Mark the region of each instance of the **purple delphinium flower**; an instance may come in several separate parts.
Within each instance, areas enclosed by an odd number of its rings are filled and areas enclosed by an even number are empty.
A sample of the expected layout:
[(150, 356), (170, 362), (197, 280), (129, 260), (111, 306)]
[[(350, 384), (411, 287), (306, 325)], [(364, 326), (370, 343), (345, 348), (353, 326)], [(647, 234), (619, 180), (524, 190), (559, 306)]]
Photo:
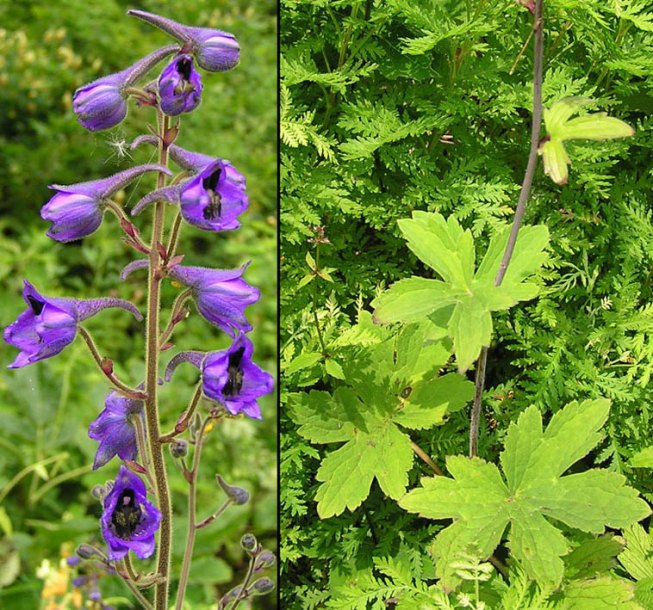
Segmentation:
[(98, 229), (101, 224), (106, 200), (137, 177), (148, 171), (164, 172), (170, 176), (171, 171), (162, 166), (154, 164), (147, 164), (138, 166), (125, 170), (107, 178), (70, 185), (49, 184), (49, 188), (58, 192), (41, 208), (41, 217), (53, 223), (46, 235), (57, 241), (67, 242), (83, 238), (91, 234)]
[(136, 431), (131, 417), (142, 417), (143, 402), (124, 397), (112, 390), (106, 397), (105, 408), (96, 419), (90, 424), (88, 433), (90, 438), (100, 443), (93, 464), (94, 470), (104, 465), (116, 456), (124, 460), (134, 460), (137, 453)]
[(129, 10), (128, 14), (148, 22), (167, 33), (183, 44), (184, 51), (194, 54), (200, 67), (209, 71), (225, 71), (233, 68), (238, 64), (240, 48), (236, 38), (231, 34), (210, 28), (192, 27), (186, 26), (158, 15), (139, 10)]
[(192, 55), (183, 54), (174, 58), (170, 64), (164, 69), (159, 78), (158, 85), (160, 100), (160, 109), (169, 116), (176, 116), (182, 113), (194, 110), (200, 103), (202, 88), (202, 82), (199, 74), (194, 68)]
[(113, 487), (104, 500), (104, 508), (101, 520), (102, 532), (108, 547), (108, 558), (112, 561), (121, 560), (131, 549), (139, 559), (146, 559), (153, 554), (155, 547), (155, 533), (161, 522), (161, 512), (147, 500), (147, 493), (145, 485), (139, 477), (121, 465)]
[(53, 356), (59, 353), (74, 340), (78, 323), (109, 307), (119, 307), (130, 311), (137, 319), (142, 320), (142, 316), (134, 305), (124, 300), (112, 298), (88, 299), (57, 298), (43, 296), (28, 281), (24, 280), (23, 298), (29, 307), (15, 321), (4, 329), (3, 337), (6, 342), (21, 350), (16, 359), (10, 364), (8, 368), (19, 368)]
[(180, 190), (180, 207), (183, 218), (190, 224), (206, 230), (217, 231), (233, 230), (241, 226), (236, 217), (246, 210), (248, 205), (248, 200), (245, 190), (245, 179), (232, 165), (220, 159), (204, 168), (195, 178), (184, 184)]
[(201, 369), (203, 393), (209, 398), (223, 405), (233, 416), (242, 412), (250, 418), (261, 419), (261, 411), (256, 399), (272, 391), (274, 382), (271, 375), (252, 362), (253, 344), (243, 333), (239, 333), (228, 349), (204, 354), (200, 352), (182, 352), (173, 358), (166, 369), (166, 380), (168, 381), (177, 365), (182, 361), (188, 361)]
[(248, 264), (239, 269), (233, 270), (218, 270), (200, 267), (194, 267), (177, 265), (170, 269), (169, 274), (175, 280), (191, 288), (199, 312), (206, 320), (215, 325), (231, 336), (235, 336), (235, 330), (246, 332), (252, 328), (244, 316), (244, 309), (249, 305), (257, 301), (259, 297), (259, 291), (245, 282), (241, 277)]
[(127, 114), (126, 89), (132, 86), (164, 58), (180, 49), (177, 45), (169, 45), (150, 54), (123, 71), (100, 78), (76, 90), (73, 96), (73, 109), (81, 125), (91, 131), (97, 131), (111, 128), (121, 122)]

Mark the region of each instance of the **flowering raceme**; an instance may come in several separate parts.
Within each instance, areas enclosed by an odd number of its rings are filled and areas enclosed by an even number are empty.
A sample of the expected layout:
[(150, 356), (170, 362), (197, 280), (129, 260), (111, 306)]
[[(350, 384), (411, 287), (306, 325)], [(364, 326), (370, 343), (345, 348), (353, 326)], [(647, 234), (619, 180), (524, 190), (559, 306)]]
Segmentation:
[[(207, 434), (227, 413), (261, 420), (260, 397), (273, 391), (273, 377), (252, 362), (253, 344), (245, 334), (252, 329), (244, 310), (259, 299), (259, 291), (242, 278), (249, 262), (237, 269), (224, 270), (179, 264), (187, 254), (177, 254), (180, 232), (189, 226), (208, 231), (231, 231), (241, 227), (238, 217), (249, 207), (244, 176), (226, 159), (187, 150), (176, 144), (184, 114), (197, 110), (204, 86), (196, 66), (211, 71), (225, 71), (238, 64), (240, 49), (234, 36), (215, 29), (190, 27), (141, 10), (129, 13), (164, 30), (178, 42), (153, 52), (123, 71), (102, 77), (76, 90), (72, 107), (81, 125), (92, 132), (112, 128), (126, 118), (129, 99), (157, 114), (132, 145), (132, 149), (143, 143), (155, 145), (160, 163), (139, 165), (107, 177), (68, 185), (50, 184), (54, 194), (41, 209), (41, 217), (50, 224), (46, 235), (62, 244), (91, 236), (101, 227), (106, 210), (117, 216), (124, 235), (121, 241), (141, 254), (123, 269), (121, 280), (137, 269), (147, 269), (144, 382), (134, 387), (120, 378), (111, 359), (103, 356), (83, 321), (109, 306), (127, 310), (140, 321), (144, 319), (134, 304), (118, 298), (78, 299), (43, 296), (25, 279), (23, 295), (27, 308), (3, 331), (4, 341), (20, 350), (9, 368), (20, 368), (59, 354), (80, 334), (95, 363), (111, 386), (101, 411), (89, 425), (88, 436), (98, 443), (92, 469), (107, 467), (114, 458), (121, 461), (115, 481), (93, 488), (92, 495), (104, 502), (100, 525), (107, 551), (85, 544), (77, 548), (79, 558), (123, 579), (142, 608), (168, 610), (171, 579), (173, 502), (164, 453), (166, 443), (189, 485), (189, 506), (195, 506), (200, 456)], [(168, 379), (178, 362), (189, 360), (201, 369), (202, 379), (170, 433), (162, 433), (159, 417), (160, 354), (173, 346), (172, 335), (189, 313), (184, 303), (192, 298), (201, 316), (234, 339), (227, 350), (179, 353), (168, 365)], [(244, 505), (250, 497), (246, 490), (228, 483), (216, 472), (216, 481), (228, 498), (202, 520), (189, 509), (183, 560), (178, 579), (176, 609), (184, 606), (195, 533), (218, 518), (231, 505)], [(148, 173), (156, 173), (156, 186), (130, 210), (133, 216), (154, 202), (151, 239), (145, 241), (121, 204), (112, 197)], [(241, 601), (263, 592), (260, 579), (250, 582), (266, 552), (250, 533), (255, 545), (247, 549), (251, 564), (242, 583), (226, 594)], [(166, 278), (184, 286), (172, 305), (167, 327), (162, 325)], [(133, 570), (128, 554), (131, 550), (140, 560), (150, 558), (158, 550), (153, 573)], [(166, 221), (164, 202), (177, 206), (174, 219)], [(202, 395), (224, 407), (202, 410)], [(168, 160), (172, 160), (181, 169), (169, 182)], [(158, 78), (149, 73), (167, 57), (168, 61)], [(90, 601), (101, 601), (100, 590), (92, 590)], [(179, 396), (174, 394), (174, 404), (179, 408)]]

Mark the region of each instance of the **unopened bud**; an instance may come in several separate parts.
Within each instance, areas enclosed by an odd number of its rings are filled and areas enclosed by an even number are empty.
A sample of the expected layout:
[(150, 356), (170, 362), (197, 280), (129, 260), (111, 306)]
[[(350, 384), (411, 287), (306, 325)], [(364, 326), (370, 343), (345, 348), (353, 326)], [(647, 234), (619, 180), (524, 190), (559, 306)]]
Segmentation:
[(244, 505), (249, 499), (249, 493), (245, 489), (227, 484), (221, 475), (217, 474), (216, 479), (219, 485), (222, 489), (235, 505)]
[(260, 571), (274, 566), (276, 562), (276, 556), (270, 551), (264, 550), (257, 556), (254, 571)]
[(87, 544), (80, 544), (76, 550), (76, 554), (83, 559), (90, 559), (96, 557), (104, 558), (103, 554), (99, 550), (92, 546)]
[(222, 598), (220, 604), (220, 608), (226, 608), (226, 606), (240, 594), (242, 590), (242, 586), (238, 585), (225, 594)]
[(106, 375), (110, 375), (113, 374), (113, 363), (111, 359), (107, 358), (102, 358), (100, 365), (102, 370)]
[(263, 595), (268, 593), (273, 590), (275, 586), (272, 580), (268, 578), (264, 577), (254, 582), (248, 590), (255, 595)]
[(103, 500), (107, 493), (107, 492), (106, 488), (102, 485), (97, 485), (92, 488), (91, 492), (90, 492), (93, 497), (98, 500), (101, 501)]
[(255, 536), (250, 533), (246, 533), (248, 534), (243, 535), (240, 542), (241, 547), (246, 551), (252, 555), (257, 549), (258, 543)]
[(171, 455), (175, 458), (181, 458), (186, 456), (188, 452), (188, 444), (185, 440), (181, 439), (174, 439), (170, 444), (170, 451)]

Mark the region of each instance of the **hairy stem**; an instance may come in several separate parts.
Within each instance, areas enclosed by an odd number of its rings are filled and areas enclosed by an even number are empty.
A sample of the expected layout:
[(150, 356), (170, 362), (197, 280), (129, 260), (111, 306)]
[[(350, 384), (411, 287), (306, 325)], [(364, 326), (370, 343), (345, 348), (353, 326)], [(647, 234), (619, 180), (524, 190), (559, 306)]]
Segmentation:
[[(536, 0), (533, 29), (535, 33), (533, 80), (533, 113), (530, 149), (527, 165), (521, 188), (509, 238), (494, 283), (496, 287), (501, 285), (513, 254), (518, 234), (526, 208), (537, 163), (542, 115), (542, 67), (543, 45), (543, 0)], [(483, 390), (484, 386), (488, 347), (484, 346), (477, 362), (475, 381), (475, 393), (470, 420), (469, 454), (471, 458), (477, 455), (477, 449)]]
[[(157, 561), (157, 572), (162, 580), (155, 587), (154, 602), (154, 610), (168, 610), (168, 598), (171, 544), (171, 502), (164, 456), (160, 437), (157, 393), (159, 360), (159, 331), (160, 290), (161, 278), (159, 245), (162, 239), (164, 225), (165, 203), (159, 200), (155, 207), (152, 237), (150, 248), (148, 276), (148, 296), (146, 338), (146, 389), (145, 414), (147, 433), (152, 461), (156, 494), (162, 516), (159, 537)], [(168, 118), (158, 111), (159, 137), (159, 164), (166, 167), (168, 162), (168, 150), (164, 142), (169, 123)], [(160, 173), (157, 180), (157, 189), (165, 187), (165, 174)]]
[(172, 227), (170, 236), (166, 250), (167, 254), (167, 259), (170, 260), (175, 254), (178, 243), (180, 231), (182, 220), (181, 212), (177, 211)]
[(122, 576), (120, 577), (139, 602), (144, 610), (154, 610), (152, 605), (143, 594), (135, 585), (132, 578), (132, 573), (134, 575), (133, 568), (125, 556), (124, 566), (128, 576)]
[(203, 387), (201, 381), (196, 387), (188, 407), (179, 418), (175, 426), (175, 429), (168, 433), (160, 437), (160, 443), (169, 443), (177, 436), (186, 430), (190, 420), (195, 411), (197, 405), (202, 397)]
[(203, 441), (207, 423), (211, 420), (207, 417), (203, 422), (196, 440), (191, 469), (188, 478), (189, 485), (188, 504), (188, 524), (187, 535), (175, 606), (175, 610), (181, 610), (182, 608), (189, 575), (196, 532), (196, 485)]
[(190, 298), (192, 294), (192, 289), (188, 288), (180, 293), (176, 298), (173, 304), (169, 321), (159, 340), (159, 345), (163, 346), (168, 341), (172, 334), (175, 326), (179, 321), (175, 319), (179, 314), (186, 300)]
[(146, 394), (127, 385), (118, 379), (112, 369), (112, 362), (102, 357), (96, 345), (89, 332), (83, 327), (79, 325), (78, 330), (87, 345), (92, 356), (101, 371), (114, 387), (122, 394), (130, 398), (137, 400), (142, 400), (146, 398)]

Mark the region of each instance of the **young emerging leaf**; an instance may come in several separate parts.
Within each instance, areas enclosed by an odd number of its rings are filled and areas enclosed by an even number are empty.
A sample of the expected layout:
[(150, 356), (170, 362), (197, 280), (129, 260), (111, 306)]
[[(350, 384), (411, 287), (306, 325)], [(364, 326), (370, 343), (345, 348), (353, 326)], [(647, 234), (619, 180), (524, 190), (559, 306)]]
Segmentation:
[(423, 261), (437, 272), (445, 281), (413, 277), (397, 282), (375, 300), (374, 321), (383, 324), (398, 322), (407, 323), (425, 319), (439, 311), (450, 308), (447, 318), (447, 333), (454, 343), (454, 351), (459, 371), (464, 372), (474, 362), (483, 346), (489, 345), (492, 332), (491, 312), (510, 308), (518, 302), (532, 299), (538, 294), (538, 286), (526, 281), (541, 265), (545, 258), (544, 250), (548, 242), (548, 229), (544, 226), (523, 227), (520, 231), (511, 263), (500, 287), (493, 285), (509, 237), (510, 227), (505, 227), (492, 237), (487, 252), (474, 274), (475, 251), (471, 232), (463, 229), (452, 216), (447, 221), (439, 214), (415, 212), (412, 220), (401, 220), (399, 224), (411, 250)]
[(634, 489), (625, 485), (625, 476), (598, 468), (562, 477), (566, 470), (590, 451), (601, 439), (600, 431), (608, 416), (610, 401), (599, 399), (571, 403), (554, 415), (546, 429), (542, 428), (541, 414), (535, 406), (529, 407), (509, 428), (500, 460), (504, 476), (497, 467), (478, 458), (469, 459), (461, 456), (452, 456), (447, 459), (447, 467), (453, 478), (439, 477), (422, 479), (422, 487), (409, 492), (399, 503), (407, 510), (432, 519), (452, 518), (455, 522), (436, 536), (432, 549), (437, 561), (437, 572), (446, 587), (457, 587), (458, 579), (451, 566), (464, 553), (475, 553), (487, 558), (502, 539), (506, 526), (510, 524), (508, 542), (513, 556), (531, 577), (544, 586), (556, 588), (562, 582), (564, 567), (561, 557), (569, 551), (568, 544), (555, 522), (590, 533), (602, 533), (606, 527), (619, 528), (627, 527), (649, 515), (651, 510)]
[(549, 109), (544, 109), (543, 115), (547, 136), (540, 145), (538, 152), (543, 159), (545, 173), (557, 184), (566, 184), (568, 177), (568, 166), (570, 161), (564, 147), (563, 142), (567, 140), (578, 139), (601, 140), (629, 137), (635, 134), (634, 129), (626, 123), (620, 120), (609, 116), (605, 113), (594, 113), (571, 119), (569, 118), (581, 108), (591, 102), (591, 98), (581, 97), (567, 97), (558, 101)]
[[(408, 472), (414, 462), (410, 436), (403, 429), (424, 429), (443, 422), (448, 414), (461, 408), (472, 398), (474, 386), (470, 381), (455, 373), (433, 378), (434, 373), (446, 363), (451, 353), (436, 338), (441, 330), (428, 322), (407, 327), (396, 339), (350, 351), (345, 369), (329, 371), (334, 376), (343, 375), (348, 385), (337, 388), (333, 394), (319, 391), (291, 395), (289, 400), (294, 420), (300, 425), (299, 434), (314, 443), (345, 442), (343, 446), (327, 455), (318, 470), (317, 478), (321, 483), (316, 496), (318, 515), (324, 519), (358, 507), (369, 494), (372, 482), (375, 478), (385, 494), (398, 500), (404, 493), (408, 482)], [(327, 358), (327, 367), (337, 363)]]

